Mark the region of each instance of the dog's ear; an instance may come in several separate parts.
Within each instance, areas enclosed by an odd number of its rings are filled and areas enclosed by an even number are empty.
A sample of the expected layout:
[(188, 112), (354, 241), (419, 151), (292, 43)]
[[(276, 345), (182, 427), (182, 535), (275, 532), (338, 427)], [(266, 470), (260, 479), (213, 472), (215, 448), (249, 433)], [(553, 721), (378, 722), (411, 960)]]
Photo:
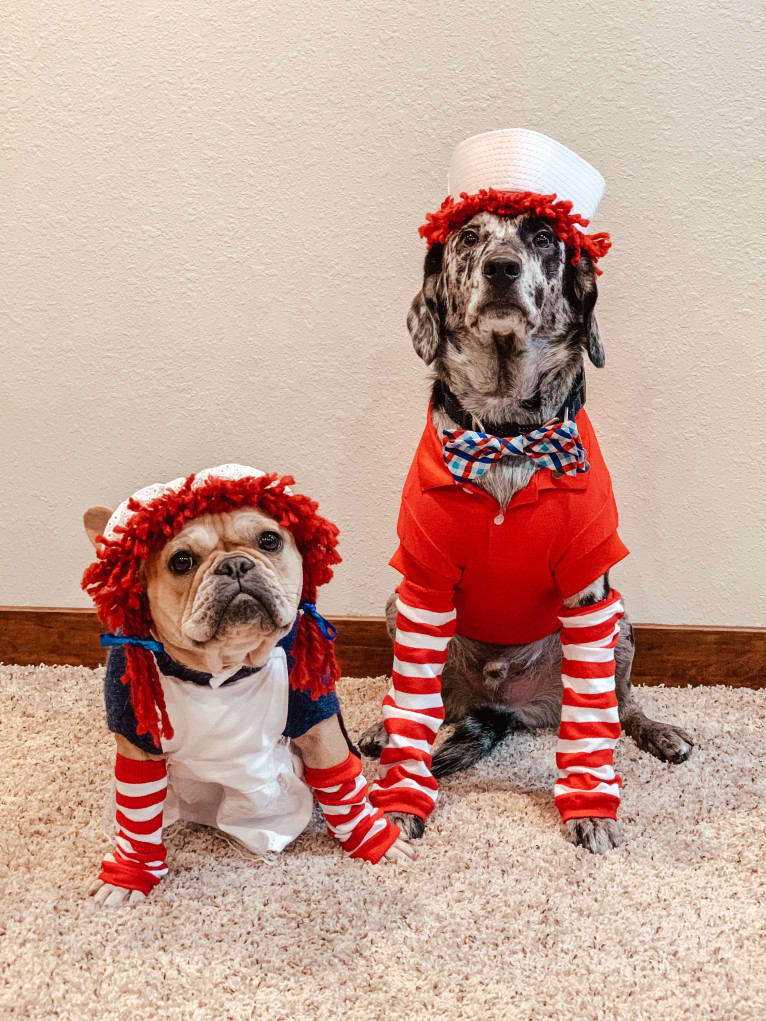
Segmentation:
[(101, 535), (112, 513), (108, 508), (100, 506), (95, 506), (86, 510), (83, 516), (83, 522), (86, 534), (93, 545), (96, 545), (95, 540), (97, 536)]
[(596, 277), (594, 265), (589, 255), (583, 252), (576, 266), (572, 267), (574, 272), (573, 286), (577, 304), (582, 318), (583, 342), (593, 365), (601, 369), (605, 364), (605, 354), (594, 312), (598, 294), (596, 283)]
[(442, 269), (443, 253), (443, 244), (434, 244), (429, 250), (425, 259), (423, 287), (413, 300), (407, 318), (407, 323), (415, 351), (423, 360), (428, 365), (433, 361), (442, 338), (442, 319), (437, 294), (437, 284)]

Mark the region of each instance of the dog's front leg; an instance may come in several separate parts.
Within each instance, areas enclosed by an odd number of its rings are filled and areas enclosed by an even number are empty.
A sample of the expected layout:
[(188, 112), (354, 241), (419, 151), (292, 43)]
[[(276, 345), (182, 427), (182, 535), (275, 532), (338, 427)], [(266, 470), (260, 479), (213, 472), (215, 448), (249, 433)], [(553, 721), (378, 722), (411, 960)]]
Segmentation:
[(563, 832), (567, 840), (594, 853), (601, 853), (619, 845), (622, 831), (616, 818), (619, 801), (619, 781), (613, 769), (613, 751), (620, 734), (619, 712), (615, 688), (615, 649), (619, 636), (619, 623), (623, 610), (619, 594), (611, 589), (605, 574), (580, 592), (564, 600), (561, 616), (563, 704), (557, 749), (558, 778), (554, 792), (556, 804), (561, 815)]
[(336, 714), (321, 721), (301, 736), (294, 738), (304, 762), (304, 778), (315, 794), (325, 817), (329, 829), (350, 856), (376, 863), (381, 859), (405, 865), (414, 856), (414, 850), (397, 828), (380, 811), (373, 808), (368, 799), (368, 791), (360, 760), (350, 751)]
[(104, 858), (98, 879), (90, 886), (89, 893), (99, 905), (111, 907), (142, 902), (151, 890), (167, 872), (166, 852), (162, 839), (162, 816), (167, 787), (167, 771), (163, 757), (148, 755), (119, 734), (116, 738), (115, 789), (117, 834), (113, 851)]
[(391, 689), (383, 700), (384, 728), (387, 740), (382, 750), (377, 779), (372, 789), (371, 799), (410, 839), (422, 836), (426, 819), (435, 806), (438, 794), (438, 784), (431, 771), (432, 748), (445, 714), (441, 693), (441, 677), (449, 643), (455, 632), (454, 590), (430, 588), (404, 578), (397, 592)]
[(663, 762), (680, 763), (688, 760), (694, 746), (694, 740), (685, 730), (675, 725), (650, 719), (643, 711), (634, 696), (631, 681), (631, 670), (634, 652), (634, 637), (633, 628), (626, 614), (620, 622), (620, 637), (615, 651), (616, 659), (616, 692), (623, 733), (632, 738), (639, 748), (650, 753)]

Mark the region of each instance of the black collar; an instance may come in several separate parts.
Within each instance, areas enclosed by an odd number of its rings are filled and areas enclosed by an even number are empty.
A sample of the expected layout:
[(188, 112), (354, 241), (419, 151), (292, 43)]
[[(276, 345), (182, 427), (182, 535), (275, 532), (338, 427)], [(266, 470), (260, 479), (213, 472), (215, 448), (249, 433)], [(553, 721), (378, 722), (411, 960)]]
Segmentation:
[[(164, 675), (201, 686), (210, 686), (211, 674), (195, 671), (173, 660), (163, 648), (162, 650), (154, 654), (159, 671)], [(284, 649), (288, 658), (288, 664), (290, 668), (291, 652), (297, 632), (300, 618), (296, 618), (291, 631), (276, 644)], [(260, 671), (263, 667), (247, 667), (243, 666), (222, 684), (221, 687), (231, 684)]]
[[(201, 686), (210, 686), (212, 674), (195, 671), (174, 660), (164, 651), (154, 653), (159, 671), (164, 675)], [(263, 667), (241, 667), (238, 671), (225, 681), (222, 686), (234, 683), (259, 671)]]
[[(435, 407), (441, 407), (460, 428), (473, 431), (476, 427), (474, 416), (464, 409), (452, 391), (439, 380), (434, 382), (433, 398)], [(586, 391), (584, 368), (581, 367), (565, 400), (552, 418), (564, 420), (568, 412), (569, 419), (574, 419), (585, 403)], [(481, 422), (489, 434), (498, 437), (511, 437), (530, 432), (545, 423), (523, 424), (515, 422)]]

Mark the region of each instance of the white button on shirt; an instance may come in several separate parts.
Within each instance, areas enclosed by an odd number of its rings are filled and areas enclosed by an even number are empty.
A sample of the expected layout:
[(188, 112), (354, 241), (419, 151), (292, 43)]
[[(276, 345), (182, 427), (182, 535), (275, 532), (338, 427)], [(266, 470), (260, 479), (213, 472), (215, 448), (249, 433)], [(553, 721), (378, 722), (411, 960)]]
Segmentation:
[(496, 525), (501, 525), (504, 521), (504, 515), (503, 513), (499, 513), (493, 520)]

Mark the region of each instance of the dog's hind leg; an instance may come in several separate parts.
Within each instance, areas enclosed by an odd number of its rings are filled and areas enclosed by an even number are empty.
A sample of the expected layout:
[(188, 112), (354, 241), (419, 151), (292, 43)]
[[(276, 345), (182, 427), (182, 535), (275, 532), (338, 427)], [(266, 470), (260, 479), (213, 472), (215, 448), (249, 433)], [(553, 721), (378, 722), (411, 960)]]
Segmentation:
[(432, 773), (437, 777), (444, 777), (469, 767), (492, 752), (510, 733), (548, 728), (557, 725), (560, 716), (561, 700), (560, 664), (561, 656), (558, 633), (525, 645), (511, 646), (487, 645), (455, 635), (443, 676), (447, 714), (458, 723), (453, 734), (434, 754)]
[[(431, 770), (436, 778), (445, 777), (468, 768), (491, 753), (504, 738), (513, 732), (556, 726), (560, 712), (560, 648), (558, 637), (554, 635), (525, 646), (488, 645), (456, 634), (450, 643), (442, 677), (445, 722), (457, 724), (455, 730), (434, 753)], [(377, 756), (388, 739), (382, 723), (369, 728), (359, 742), (364, 755)], [(508, 705), (508, 686), (525, 678), (530, 682), (533, 698), (518, 704)], [(386, 620), (389, 635), (394, 636), (396, 615), (396, 594), (387, 601)]]
[(621, 726), (624, 733), (632, 738), (639, 748), (650, 753), (660, 760), (678, 764), (688, 759), (694, 746), (693, 738), (679, 727), (648, 718), (635, 700), (631, 682), (631, 670), (635, 645), (633, 628), (626, 614), (620, 622), (620, 635), (615, 652), (616, 668), (615, 685)]

